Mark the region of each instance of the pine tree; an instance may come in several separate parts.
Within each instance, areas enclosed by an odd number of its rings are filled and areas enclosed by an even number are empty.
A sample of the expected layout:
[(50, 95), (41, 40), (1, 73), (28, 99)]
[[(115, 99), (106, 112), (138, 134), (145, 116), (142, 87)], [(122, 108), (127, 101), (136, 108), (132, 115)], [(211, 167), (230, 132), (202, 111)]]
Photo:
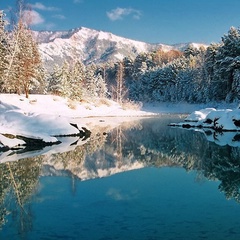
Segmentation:
[[(233, 27), (229, 30), (228, 34), (223, 36), (222, 39), (222, 45), (220, 46), (216, 55), (216, 59), (214, 76), (214, 80), (218, 91), (217, 90), (217, 95), (219, 99), (220, 100), (224, 100), (227, 98), (230, 102), (235, 97), (232, 95), (233, 89), (233, 85), (235, 72), (239, 69), (239, 64), (238, 64), (240, 53), (240, 29), (237, 29)], [(230, 93), (231, 97), (229, 95)]]
[(71, 92), (70, 77), (70, 69), (69, 65), (67, 61), (64, 61), (63, 65), (60, 67), (57, 65), (54, 66), (54, 70), (52, 74), (51, 75), (49, 86), (49, 91), (53, 93), (54, 94), (65, 97), (69, 97), (71, 96)]
[[(29, 24), (31, 24), (31, 16), (26, 17), (25, 11), (27, 4), (24, 5), (24, 0), (17, 0), (18, 9), (16, 15), (16, 24), (12, 28), (12, 32), (8, 36), (7, 41), (5, 35), (1, 33), (4, 31), (4, 22), (2, 12), (0, 14), (0, 26), (1, 30), (0, 39), (1, 41), (0, 48), (3, 49), (2, 46), (7, 47), (7, 53), (4, 54), (0, 53), (1, 57), (3, 56), (5, 60), (4, 65), (5, 66), (0, 69), (4, 69), (4, 80), (3, 89), (8, 92), (14, 92), (19, 94), (24, 93), (27, 99), (31, 90), (35, 91), (41, 91), (42, 93), (45, 86), (45, 73), (40, 55), (38, 51), (38, 47), (36, 42), (34, 41), (31, 30), (29, 28)], [(0, 66), (2, 62), (0, 59)]]
[(69, 76), (70, 70), (69, 70), (70, 68), (69, 63), (66, 61), (64, 61), (61, 71), (60, 79), (61, 85), (61, 96), (68, 97), (72, 96), (71, 95), (71, 87), (69, 77), (70, 79), (70, 74)]
[(3, 91), (4, 86), (4, 82), (6, 81), (5, 77), (5, 73), (8, 65), (9, 64), (8, 59), (9, 51), (8, 47), (9, 41), (8, 35), (6, 31), (6, 27), (7, 23), (5, 20), (5, 15), (3, 11), (1, 9), (0, 14), (0, 83), (1, 91)]
[(97, 91), (97, 96), (101, 98), (105, 98), (107, 94), (108, 91), (107, 86), (107, 85), (104, 79), (100, 73), (98, 73), (96, 77)]
[(60, 69), (59, 65), (55, 64), (53, 68), (53, 71), (50, 75), (48, 87), (48, 92), (49, 92), (56, 95), (60, 95), (61, 93), (61, 77), (60, 79), (61, 73), (61, 67)]
[(13, 67), (14, 67), (15, 76), (14, 81), (17, 85), (17, 92), (20, 93), (24, 92), (27, 99), (28, 98), (30, 90), (35, 87), (35, 83), (41, 81), (42, 77), (38, 70), (42, 68), (42, 64), (40, 54), (39, 54), (37, 45), (33, 38), (31, 31), (25, 26), (21, 19), (20, 19), (17, 26), (14, 36), (15, 36), (18, 45), (17, 47), (18, 49), (15, 55), (15, 59)]
[(93, 64), (92, 64), (86, 68), (86, 82), (85, 86), (86, 86), (84, 93), (84, 96), (88, 98), (95, 97), (97, 97), (97, 85), (95, 73), (96, 69), (96, 66)]
[(69, 78), (71, 89), (71, 99), (80, 100), (82, 99), (85, 85), (84, 87), (86, 76), (85, 71), (85, 67), (82, 62), (78, 61), (76, 61), (71, 70), (70, 76)]

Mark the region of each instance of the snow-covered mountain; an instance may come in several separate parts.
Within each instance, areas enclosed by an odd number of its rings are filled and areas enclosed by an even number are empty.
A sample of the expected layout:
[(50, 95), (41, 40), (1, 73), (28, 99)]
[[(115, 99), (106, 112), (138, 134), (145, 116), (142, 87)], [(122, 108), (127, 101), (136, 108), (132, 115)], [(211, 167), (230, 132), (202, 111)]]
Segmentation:
[[(136, 57), (139, 53), (153, 51), (161, 48), (164, 51), (168, 51), (172, 49), (183, 50), (191, 44), (189, 43), (171, 45), (157, 44), (152, 44), (120, 37), (108, 32), (99, 31), (82, 27), (80, 28), (74, 29), (67, 31), (56, 31), (58, 32), (46, 31), (34, 32), (34, 36), (39, 44), (40, 52), (48, 68), (52, 67), (54, 63), (62, 63), (66, 59), (71, 59), (75, 58), (79, 59), (86, 64), (95, 63), (101, 63), (109, 61), (114, 61), (122, 60), (125, 56)], [(194, 46), (198, 47), (203, 44), (196, 44), (195, 42)]]

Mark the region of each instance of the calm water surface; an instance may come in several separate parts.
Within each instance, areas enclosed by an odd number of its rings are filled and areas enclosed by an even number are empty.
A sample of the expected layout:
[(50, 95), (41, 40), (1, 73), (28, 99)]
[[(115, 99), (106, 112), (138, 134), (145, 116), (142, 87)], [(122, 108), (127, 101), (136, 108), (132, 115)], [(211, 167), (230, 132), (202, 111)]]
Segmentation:
[(195, 131), (168, 127), (168, 123), (180, 121), (180, 116), (164, 116), (160, 118), (144, 119), (109, 130), (105, 126), (93, 132), (91, 138), (79, 146), (71, 147), (72, 151), (37, 156), (0, 164), (0, 239), (99, 239), (193, 239), (240, 239), (240, 198), (239, 194), (240, 180), (240, 149), (234, 141), (234, 146), (222, 140), (230, 138)]

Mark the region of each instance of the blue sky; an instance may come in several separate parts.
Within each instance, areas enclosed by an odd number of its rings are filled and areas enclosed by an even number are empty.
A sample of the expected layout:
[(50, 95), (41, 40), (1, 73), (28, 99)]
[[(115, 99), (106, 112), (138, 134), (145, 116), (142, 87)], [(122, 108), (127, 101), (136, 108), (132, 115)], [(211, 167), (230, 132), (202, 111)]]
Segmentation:
[[(83, 26), (84, 27), (110, 32), (114, 34), (136, 40), (152, 43), (161, 43), (170, 44), (186, 42), (196, 42), (208, 44), (214, 42), (219, 42), (222, 36), (227, 33), (231, 26), (240, 27), (240, 0), (46, 0), (28, 0), (32, 11), (32, 28), (36, 30), (67, 30)], [(0, 0), (0, 9), (8, 10), (15, 7), (15, 0)]]

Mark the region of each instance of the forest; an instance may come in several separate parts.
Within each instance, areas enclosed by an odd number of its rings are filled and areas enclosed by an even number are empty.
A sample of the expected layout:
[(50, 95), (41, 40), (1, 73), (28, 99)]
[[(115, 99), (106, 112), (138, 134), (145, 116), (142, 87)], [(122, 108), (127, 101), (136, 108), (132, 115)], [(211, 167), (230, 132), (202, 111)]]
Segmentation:
[(183, 51), (171, 50), (167, 52), (159, 49), (157, 51), (139, 54), (134, 60), (126, 56), (122, 61), (112, 63), (84, 65), (75, 55), (72, 59), (66, 59), (62, 65), (55, 65), (52, 71), (48, 72), (45, 67), (38, 50), (38, 45), (28, 24), (31, 20), (22, 17), (20, 9), (14, 25), (7, 22), (3, 11), (0, 11), (0, 93), (11, 93), (24, 94), (27, 98), (30, 93), (35, 94), (55, 94), (79, 101), (89, 98), (95, 97), (100, 98), (108, 97), (120, 103), (124, 101), (143, 102), (176, 102), (203, 103), (215, 101), (238, 102), (240, 97), (240, 29), (233, 27), (224, 35), (219, 43), (212, 43), (206, 48), (202, 47), (196, 48), (192, 45)]

